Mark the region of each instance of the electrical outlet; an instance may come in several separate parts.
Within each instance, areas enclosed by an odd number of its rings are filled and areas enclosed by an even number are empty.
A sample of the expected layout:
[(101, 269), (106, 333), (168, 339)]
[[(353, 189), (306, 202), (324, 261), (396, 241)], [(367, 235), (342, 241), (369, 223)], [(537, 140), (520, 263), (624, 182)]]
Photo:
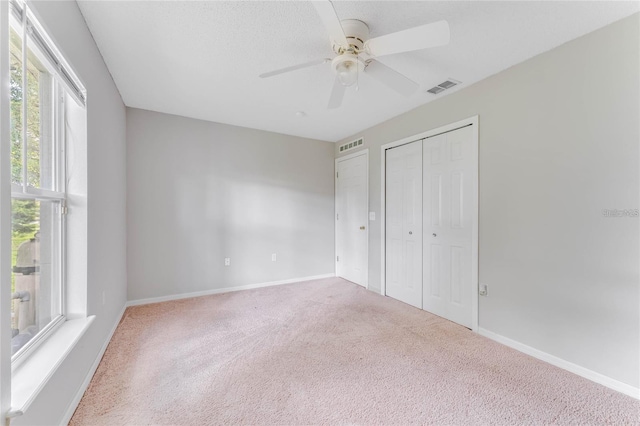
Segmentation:
[(479, 290), (479, 294), (482, 296), (487, 296), (488, 292), (488, 286), (485, 284), (481, 284)]
[(277, 257), (276, 253), (273, 253), (271, 257), (271, 259), (274, 263), (275, 262), (277, 261)]
[(226, 266), (230, 266), (230, 258), (225, 258), (224, 261), (224, 265)]

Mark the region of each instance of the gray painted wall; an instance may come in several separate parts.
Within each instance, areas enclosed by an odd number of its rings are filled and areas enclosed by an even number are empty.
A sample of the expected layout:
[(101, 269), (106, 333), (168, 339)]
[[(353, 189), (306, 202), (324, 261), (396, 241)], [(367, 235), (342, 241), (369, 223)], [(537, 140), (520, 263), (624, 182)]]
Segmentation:
[[(132, 300), (216, 289), (333, 273), (334, 233), (334, 164), (333, 143), (313, 140), (141, 110), (127, 108), (128, 299)], [(224, 257), (231, 257), (231, 266), (224, 267)], [(271, 262), (271, 253), (277, 253), (277, 262)]]
[[(83, 81), (88, 92), (86, 161), (88, 174), (86, 178), (74, 175), (71, 179), (85, 179), (88, 196), (86, 204), (86, 287), (86, 308), (88, 315), (97, 315), (91, 327), (58, 369), (24, 416), (12, 420), (11, 425), (44, 425), (59, 424), (70, 407), (98, 354), (119, 318), (126, 301), (126, 214), (125, 205), (126, 179), (126, 142), (125, 107), (80, 12), (76, 3), (68, 1), (37, 1), (31, 3), (40, 20), (70, 63)], [(70, 209), (70, 221), (75, 213), (73, 204)], [(80, 150), (76, 150), (75, 155), (86, 155)], [(104, 292), (106, 303), (101, 303)], [(83, 186), (78, 182), (76, 189)]]
[[(604, 218), (601, 210), (639, 208), (639, 160), (640, 74), (639, 15), (636, 14), (529, 60), (464, 89), (345, 139), (342, 143), (363, 135), (370, 157), (370, 211), (380, 212), (380, 145), (479, 114), (479, 235), (479, 282), (489, 285), (489, 297), (480, 297), (480, 327), (634, 386), (639, 387), (640, 331), (639, 218)], [(369, 287), (380, 289), (381, 235), (380, 224), (374, 221), (370, 225)]]

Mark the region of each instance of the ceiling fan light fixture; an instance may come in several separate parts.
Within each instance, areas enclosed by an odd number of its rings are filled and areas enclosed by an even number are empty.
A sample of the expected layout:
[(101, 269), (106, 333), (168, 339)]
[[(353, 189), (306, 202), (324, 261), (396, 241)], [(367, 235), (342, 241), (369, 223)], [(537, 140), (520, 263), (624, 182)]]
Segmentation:
[(355, 63), (348, 61), (346, 61), (341, 63), (336, 67), (336, 71), (339, 79), (342, 85), (346, 86), (350, 86), (354, 84), (356, 80), (357, 76), (357, 68)]
[(364, 62), (355, 55), (348, 53), (335, 57), (332, 63), (333, 68), (341, 84), (348, 87), (354, 84), (357, 80), (358, 73), (364, 71)]

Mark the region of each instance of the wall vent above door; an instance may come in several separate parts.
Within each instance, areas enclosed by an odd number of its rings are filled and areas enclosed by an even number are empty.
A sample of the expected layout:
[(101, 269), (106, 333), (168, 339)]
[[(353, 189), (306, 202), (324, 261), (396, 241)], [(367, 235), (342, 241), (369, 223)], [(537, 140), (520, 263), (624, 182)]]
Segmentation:
[(436, 86), (428, 90), (426, 91), (433, 94), (437, 94), (445, 90), (444, 88), (437, 86)]
[(428, 93), (437, 94), (445, 90), (455, 86), (461, 83), (461, 82), (453, 79), (449, 79), (445, 81), (432, 88), (427, 90)]
[(351, 142), (346, 143), (340, 146), (339, 148), (339, 152), (341, 153), (346, 151), (351, 150), (359, 146), (363, 145), (363, 138), (359, 138)]

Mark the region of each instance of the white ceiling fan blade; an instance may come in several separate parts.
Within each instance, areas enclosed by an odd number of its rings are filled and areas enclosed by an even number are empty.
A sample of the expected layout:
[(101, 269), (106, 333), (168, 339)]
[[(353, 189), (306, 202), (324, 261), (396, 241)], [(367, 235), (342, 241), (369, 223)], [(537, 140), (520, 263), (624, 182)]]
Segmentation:
[(365, 48), (368, 53), (375, 57), (404, 52), (429, 48), (447, 44), (449, 43), (450, 37), (449, 25), (447, 21), (444, 20), (424, 25), (370, 39), (365, 44)]
[(316, 10), (329, 34), (330, 41), (334, 44), (341, 46), (348, 47), (348, 43), (339, 19), (332, 4), (329, 0), (323, 1), (313, 1), (312, 3)]
[(328, 57), (323, 59), (317, 60), (304, 63), (296, 65), (265, 73), (258, 76), (261, 78), (266, 78), (274, 76), (280, 74), (292, 71), (309, 67), (326, 63), (332, 61)]
[(409, 96), (416, 92), (419, 88), (418, 84), (402, 74), (385, 65), (378, 61), (371, 60), (365, 69), (365, 73), (373, 77), (394, 90), (405, 96)]
[(342, 103), (346, 90), (346, 86), (342, 85), (338, 77), (336, 77), (331, 94), (328, 105), (328, 109), (334, 109), (340, 107)]

